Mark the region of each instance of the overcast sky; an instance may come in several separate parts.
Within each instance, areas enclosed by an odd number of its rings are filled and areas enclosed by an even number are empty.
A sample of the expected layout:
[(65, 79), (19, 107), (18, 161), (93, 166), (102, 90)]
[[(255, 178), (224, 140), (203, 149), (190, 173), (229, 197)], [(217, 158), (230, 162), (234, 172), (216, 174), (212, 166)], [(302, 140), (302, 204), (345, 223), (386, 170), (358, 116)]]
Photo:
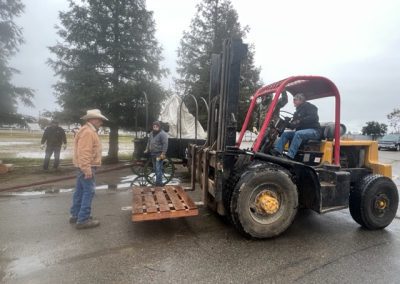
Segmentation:
[[(240, 24), (250, 26), (250, 31), (244, 42), (255, 44), (255, 63), (262, 68), (261, 77), (266, 84), (294, 75), (317, 75), (326, 76), (334, 82), (341, 92), (342, 104), (342, 121), (350, 131), (360, 131), (367, 121), (377, 121), (388, 124), (386, 115), (396, 108), (400, 108), (400, 18), (398, 14), (400, 10), (400, 0), (369, 1), (347, 0), (326, 1), (316, 0), (311, 1), (232, 0), (233, 5), (239, 15)], [(58, 11), (68, 9), (67, 0), (22, 0), (26, 6), (25, 12), (16, 22), (23, 27), (23, 34), (26, 42), (11, 62), (12, 66), (20, 70), (22, 74), (14, 76), (14, 81), (17, 85), (33, 88), (36, 92), (34, 109), (20, 108), (21, 112), (37, 116), (42, 109), (55, 110), (57, 106), (53, 93), (52, 86), (56, 81), (52, 71), (45, 63), (50, 54), (47, 47), (55, 44), (57, 39), (54, 25), (59, 24)], [(164, 50), (163, 55), (165, 59), (163, 65), (171, 70), (171, 76), (163, 82), (166, 87), (172, 86), (172, 78), (175, 74), (177, 50), (183, 31), (188, 29), (195, 12), (195, 6), (200, 0), (147, 0), (147, 8), (153, 11), (157, 27), (157, 37)], [(319, 108), (321, 121), (333, 121), (333, 101), (324, 102), (320, 100), (314, 102)]]

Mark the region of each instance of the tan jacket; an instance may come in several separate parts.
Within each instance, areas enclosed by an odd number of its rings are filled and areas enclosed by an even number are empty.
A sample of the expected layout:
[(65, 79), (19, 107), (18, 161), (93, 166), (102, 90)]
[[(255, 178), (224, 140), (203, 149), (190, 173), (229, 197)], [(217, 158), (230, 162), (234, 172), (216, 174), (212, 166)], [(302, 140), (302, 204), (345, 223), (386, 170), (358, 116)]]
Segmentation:
[(74, 151), (73, 162), (75, 166), (80, 168), (85, 174), (91, 173), (91, 167), (96, 166), (101, 166), (102, 145), (96, 130), (94, 126), (88, 122), (83, 126), (81, 127), (75, 137), (74, 142)]

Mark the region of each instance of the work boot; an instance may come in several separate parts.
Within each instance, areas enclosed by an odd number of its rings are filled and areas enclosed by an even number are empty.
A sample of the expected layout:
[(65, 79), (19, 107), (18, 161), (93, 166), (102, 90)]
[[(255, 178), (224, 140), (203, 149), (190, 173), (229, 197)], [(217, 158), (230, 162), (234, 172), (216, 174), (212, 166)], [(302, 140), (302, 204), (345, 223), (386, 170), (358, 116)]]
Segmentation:
[(70, 216), (69, 221), (70, 224), (76, 224), (78, 218), (73, 216)]
[[(79, 218), (72, 216), (70, 216), (69, 221), (70, 224), (76, 224), (77, 223), (77, 219)], [(89, 220), (93, 219), (92, 215), (91, 217), (90, 215)]]
[(85, 229), (92, 228), (96, 227), (100, 225), (100, 222), (98, 220), (89, 218), (88, 220), (83, 223), (77, 223), (76, 225), (76, 229)]
[(271, 148), (270, 153), (272, 156), (281, 157), (282, 156), (282, 152), (281, 154), (278, 150), (274, 149), (272, 149)]
[(288, 160), (294, 161), (294, 158), (291, 157), (287, 154), (283, 154), (283, 158), (287, 159)]

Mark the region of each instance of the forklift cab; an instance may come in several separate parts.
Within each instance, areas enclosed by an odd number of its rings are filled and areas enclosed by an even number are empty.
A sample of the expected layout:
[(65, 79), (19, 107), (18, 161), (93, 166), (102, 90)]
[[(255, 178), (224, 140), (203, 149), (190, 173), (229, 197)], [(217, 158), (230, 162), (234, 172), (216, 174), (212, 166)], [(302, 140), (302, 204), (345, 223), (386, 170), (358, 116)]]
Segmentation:
[[(263, 87), (258, 90), (252, 99), (243, 125), (236, 145), (240, 148), (244, 133), (248, 127), (252, 114), (255, 110), (257, 99), (269, 96), (273, 96), (272, 101), (263, 122), (258, 136), (253, 145), (252, 151), (259, 152), (263, 145), (263, 137), (270, 135), (267, 131), (272, 131), (276, 130), (275, 125), (271, 125), (273, 115), (283, 91), (287, 91), (291, 94), (303, 93), (308, 101), (321, 98), (330, 97), (335, 97), (335, 122), (325, 125), (321, 132), (329, 135), (329, 140), (334, 140), (339, 142), (330, 145), (325, 143), (313, 143), (315, 151), (315, 144), (319, 144), (320, 152), (325, 153), (325, 146), (333, 146), (332, 153), (327, 155), (322, 155), (313, 159), (307, 153), (297, 156), (296, 160), (308, 163), (311, 159), (317, 163), (326, 162), (339, 165), (340, 157), (340, 132), (344, 127), (340, 123), (340, 96), (337, 88), (329, 79), (318, 76), (294, 76)], [(328, 140), (327, 137), (321, 137), (321, 140)], [(279, 132), (285, 129), (278, 129)]]

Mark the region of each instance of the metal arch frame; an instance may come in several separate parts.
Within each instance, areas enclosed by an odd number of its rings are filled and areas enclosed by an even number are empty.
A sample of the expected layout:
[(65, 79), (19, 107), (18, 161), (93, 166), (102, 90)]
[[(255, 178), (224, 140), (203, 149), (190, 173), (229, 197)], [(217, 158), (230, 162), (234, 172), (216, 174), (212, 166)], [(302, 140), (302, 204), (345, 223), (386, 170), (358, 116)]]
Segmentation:
[(253, 146), (253, 151), (256, 152), (260, 149), (262, 137), (264, 136), (273, 114), (273, 112), (283, 91), (289, 86), (302, 86), (312, 82), (323, 83), (329, 86), (330, 92), (314, 94), (306, 98), (310, 100), (327, 97), (335, 97), (335, 128), (334, 137), (335, 141), (334, 146), (334, 163), (339, 166), (340, 162), (340, 94), (335, 84), (330, 80), (324, 77), (318, 76), (293, 76), (288, 78), (263, 87), (257, 90), (251, 101), (246, 117), (236, 144), (239, 147), (242, 141), (243, 137), (251, 118), (253, 111), (255, 107), (257, 98), (275, 93), (274, 97), (258, 136)]
[[(187, 94), (182, 98), (179, 109), (179, 117), (177, 123), (177, 128), (179, 124), (179, 138), (181, 141), (182, 137), (182, 127), (181, 122), (182, 106), (186, 97), (190, 97), (194, 99), (196, 112), (195, 113), (195, 144), (197, 144), (197, 130), (198, 112), (198, 104), (197, 100), (193, 95), (189, 94)], [(178, 132), (177, 133), (178, 135)]]
[(207, 113), (208, 115), (209, 113), (209, 107), (207, 101), (203, 98), (205, 97), (200, 97), (200, 98), (204, 103), (206, 107)]

